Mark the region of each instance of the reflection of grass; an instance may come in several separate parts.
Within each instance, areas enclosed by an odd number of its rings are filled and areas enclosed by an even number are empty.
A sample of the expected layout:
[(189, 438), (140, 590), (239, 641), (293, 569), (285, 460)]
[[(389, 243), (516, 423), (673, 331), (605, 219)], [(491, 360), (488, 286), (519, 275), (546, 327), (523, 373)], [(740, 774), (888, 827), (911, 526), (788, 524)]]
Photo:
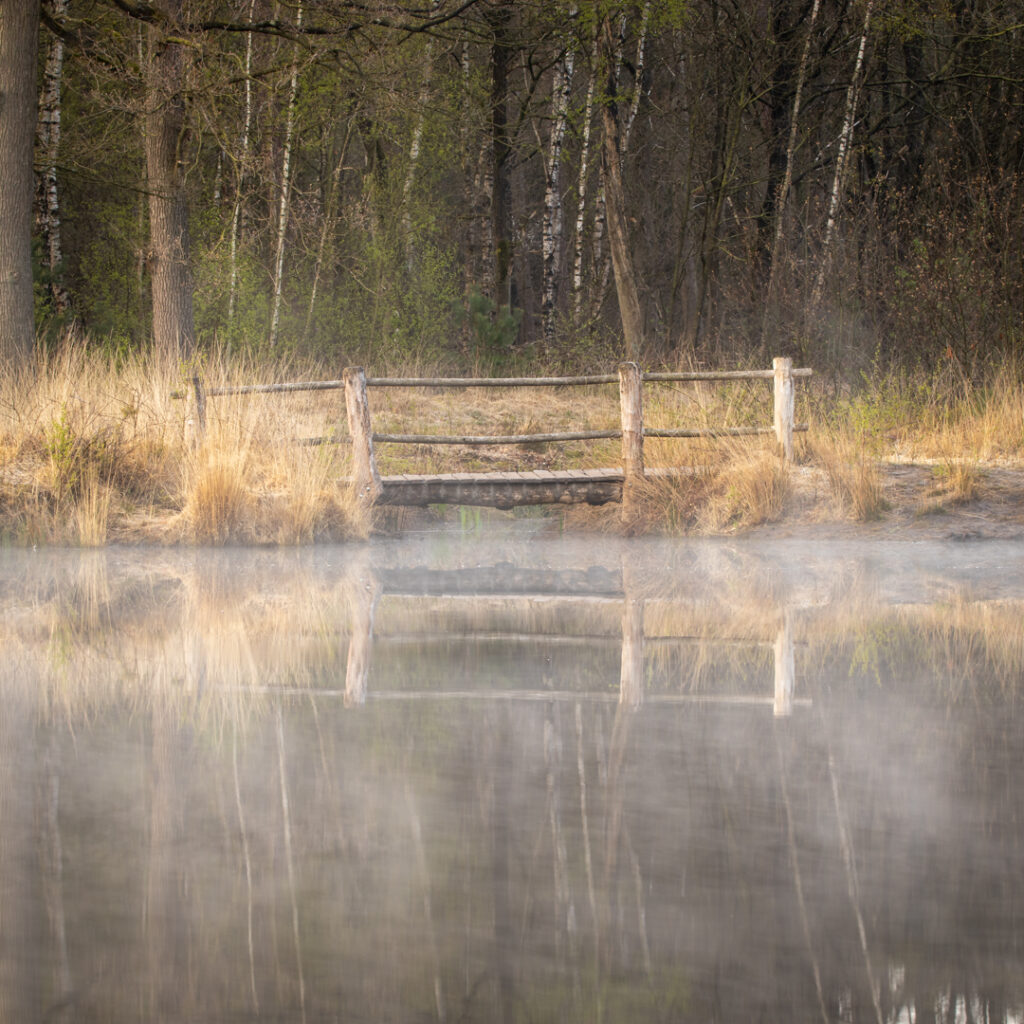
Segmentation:
[(959, 598), (949, 603), (880, 609), (870, 605), (839, 605), (807, 625), (809, 638), (821, 662), (839, 660), (849, 666), (849, 675), (862, 677), (876, 685), (894, 686), (897, 680), (928, 687), (935, 697), (954, 699), (978, 693), (1015, 693), (1024, 677), (1024, 606), (1020, 600), (977, 602)]
[[(0, 639), (18, 670), (7, 675), (3, 692), (15, 690), (75, 722), (110, 704), (165, 709), (186, 720), (213, 725), (259, 713), (267, 700), (263, 687), (343, 689), (350, 625), (374, 591), (368, 567), (354, 558), (342, 574), (251, 568), (239, 575), (231, 559), (187, 569), (139, 565), (113, 581), (102, 557), (88, 557), (67, 574), (26, 576), (24, 595), (5, 598)], [(939, 684), (938, 698), (1015, 692), (1024, 673), (1024, 619), (1020, 600), (979, 602), (955, 598), (942, 605), (879, 607), (868, 587), (846, 579), (828, 600), (792, 615), (795, 637), (810, 644), (798, 658), (797, 679), (817, 678), (825, 668), (888, 686)], [(550, 647), (548, 686), (593, 690), (592, 669), (600, 664), (605, 682), (616, 677), (623, 608), (620, 599), (432, 597), (418, 598), (383, 595), (377, 607), (375, 633), (382, 637), (403, 633), (403, 643), (378, 647), (374, 663), (402, 669), (405, 684), (416, 688), (424, 670), (443, 682), (448, 668), (475, 666), (482, 682), (496, 665), (541, 664), (548, 651), (530, 636), (577, 636), (587, 642)], [(697, 560), (684, 567), (691, 582), (680, 588), (680, 573), (628, 572), (629, 592), (644, 599), (645, 659), (654, 693), (726, 693), (765, 686), (771, 675), (771, 647), (786, 607), (801, 596), (775, 587), (755, 563), (736, 565), (727, 551), (716, 564), (715, 549), (697, 549)], [(415, 643), (416, 634), (449, 638), (440, 643)], [(490, 636), (480, 645), (458, 634)]]

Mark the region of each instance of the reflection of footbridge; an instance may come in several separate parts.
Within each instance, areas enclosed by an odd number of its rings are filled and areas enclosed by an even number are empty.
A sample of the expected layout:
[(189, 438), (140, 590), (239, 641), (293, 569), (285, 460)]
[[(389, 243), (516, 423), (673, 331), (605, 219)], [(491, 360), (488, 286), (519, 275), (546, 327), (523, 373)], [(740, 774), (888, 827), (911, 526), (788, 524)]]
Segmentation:
[[(547, 570), (501, 565), (459, 569), (364, 569), (356, 581), (344, 691), (339, 693), (349, 705), (360, 705), (368, 699), (410, 700), (474, 699), (478, 700), (607, 701), (633, 707), (645, 704), (713, 703), (772, 707), (775, 717), (789, 716), (795, 706), (810, 706), (810, 699), (795, 699), (794, 641), (788, 613), (784, 612), (774, 638), (757, 639), (696, 634), (645, 635), (644, 610), (650, 604), (673, 603), (671, 598), (645, 596), (633, 582), (630, 569)], [(591, 647), (597, 643), (621, 645), (619, 691), (588, 691), (541, 689), (497, 690), (405, 690), (370, 693), (368, 683), (374, 645), (429, 645), (456, 641), (521, 643), (539, 647)], [(619, 633), (554, 634), (550, 633), (476, 630), (457, 632), (444, 631), (374, 634), (377, 605), (383, 596), (412, 599), (444, 599), (475, 602), (478, 606), (495, 600), (541, 606), (557, 602), (621, 605), (621, 629)], [(774, 693), (727, 694), (650, 694), (645, 692), (645, 653), (691, 645), (771, 647), (774, 660)]]

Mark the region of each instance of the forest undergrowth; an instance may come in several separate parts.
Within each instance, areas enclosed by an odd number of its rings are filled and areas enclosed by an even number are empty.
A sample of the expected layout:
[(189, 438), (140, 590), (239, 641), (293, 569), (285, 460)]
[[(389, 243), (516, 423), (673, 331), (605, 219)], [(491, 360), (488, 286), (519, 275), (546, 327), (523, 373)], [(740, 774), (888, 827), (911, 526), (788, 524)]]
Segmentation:
[[(383, 514), (367, 515), (351, 493), (344, 402), (341, 391), (211, 397), (206, 407), (207, 428), (201, 444), (193, 445), (194, 407), (171, 396), (200, 371), (208, 386), (335, 378), (324, 365), (209, 356), (196, 368), (143, 355), (118, 358), (72, 346), (38, 361), (32, 369), (0, 376), (0, 540), (7, 545), (101, 545), (112, 542), (175, 544), (294, 544), (362, 537), (395, 523)], [(1024, 466), (1024, 366), (1008, 361), (972, 378), (953, 365), (936, 370), (879, 367), (851, 383), (819, 376), (797, 384), (797, 423), (805, 423), (792, 464), (779, 459), (771, 436), (718, 439), (648, 439), (644, 448), (649, 473), (626, 524), (617, 505), (558, 513), (569, 527), (686, 534), (734, 533), (784, 518), (803, 479), (815, 478), (819, 520), (869, 522), (885, 518), (894, 501), (885, 484), (886, 466), (909, 464), (925, 467), (924, 483), (914, 496), (916, 514), (939, 513), (983, 498), (989, 469)], [(376, 432), (502, 434), (615, 429), (620, 421), (616, 386), (493, 390), (371, 389), (370, 402)], [(476, 447), (380, 444), (376, 453), (381, 474), (618, 466), (618, 440)], [(772, 414), (770, 382), (646, 384), (644, 424), (653, 427), (770, 426)]]

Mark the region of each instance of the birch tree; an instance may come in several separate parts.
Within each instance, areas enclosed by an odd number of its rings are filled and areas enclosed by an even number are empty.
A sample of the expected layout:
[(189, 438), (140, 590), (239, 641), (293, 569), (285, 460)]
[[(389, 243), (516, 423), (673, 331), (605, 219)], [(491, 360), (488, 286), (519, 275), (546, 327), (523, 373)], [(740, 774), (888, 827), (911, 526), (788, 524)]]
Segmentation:
[(856, 112), (861, 88), (861, 72), (863, 67), (874, 0), (867, 0), (862, 28), (852, 77), (847, 89), (843, 121), (839, 140), (822, 249), (810, 304), (813, 311), (820, 303), (831, 252), (831, 243), (838, 217), (839, 206), (842, 193), (851, 141), (855, 125)]
[(586, 201), (587, 197), (594, 96), (598, 73), (598, 37), (595, 36), (591, 57), (591, 73), (589, 78), (584, 108), (577, 188), (577, 210), (575, 226), (575, 235), (573, 269), (573, 307), (575, 320), (579, 321), (582, 305), (583, 287), (584, 233), (586, 218)]
[[(61, 314), (67, 313), (70, 303), (69, 295), (58, 276), (63, 260), (61, 241), (61, 225), (57, 175), (57, 164), (60, 145), (61, 115), (61, 89), (64, 55), (64, 40), (55, 33), (51, 38), (44, 70), (40, 101), (37, 134), (38, 148), (43, 164), (39, 179), (36, 204), (36, 224), (41, 235), (49, 272), (49, 291), (56, 313)], [(52, 0), (51, 9), (53, 18), (62, 21), (67, 13), (67, 0)]]
[(557, 315), (557, 293), (561, 261), (563, 214), (561, 191), (561, 169), (562, 149), (566, 128), (568, 106), (574, 68), (574, 55), (570, 47), (556, 64), (553, 78), (551, 103), (552, 111), (547, 163), (542, 247), (543, 267), (542, 317), (544, 341), (550, 344), (555, 338)]
[[(285, 137), (282, 161), (282, 171), (276, 235), (276, 252), (273, 285), (273, 301), (269, 339), (270, 348), (277, 346), (283, 286), (284, 252), (288, 224), (292, 167), (292, 149), (294, 137), (294, 126), (299, 75), (298, 53), (292, 64), (286, 115)], [(296, 29), (301, 32), (303, 13), (302, 0), (299, 0), (296, 19)]]
[[(244, 110), (239, 159), (237, 163), (235, 196), (233, 206), (229, 248), (230, 274), (227, 325), (230, 330), (234, 317), (237, 296), (238, 276), (238, 245), (241, 226), (241, 217), (248, 176), (250, 159), (250, 140), (253, 106), (252, 62), (253, 54), (253, 34), (250, 30), (246, 34), (246, 46), (244, 66)], [(251, 24), (255, 13), (255, 0), (250, 0), (248, 15)]]

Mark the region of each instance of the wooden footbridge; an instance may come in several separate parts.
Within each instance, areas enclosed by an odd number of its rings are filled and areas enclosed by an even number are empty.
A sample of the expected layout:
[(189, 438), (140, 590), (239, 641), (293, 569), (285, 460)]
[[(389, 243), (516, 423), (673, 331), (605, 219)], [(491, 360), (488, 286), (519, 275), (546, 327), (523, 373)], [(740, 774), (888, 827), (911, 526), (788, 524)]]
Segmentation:
[[(205, 429), (207, 399), (226, 395), (344, 389), (348, 430), (353, 453), (353, 482), (360, 499), (367, 504), (420, 506), (443, 504), (511, 508), (520, 505), (621, 502), (628, 506), (632, 486), (647, 476), (677, 472), (670, 469), (644, 470), (644, 438), (685, 438), (774, 435), (784, 458), (792, 458), (793, 432), (808, 429), (794, 422), (794, 380), (812, 375), (811, 369), (794, 369), (789, 358), (776, 358), (768, 370), (644, 373), (634, 362), (621, 363), (618, 374), (560, 377), (496, 378), (406, 378), (368, 377), (361, 367), (346, 368), (340, 380), (206, 388), (200, 377), (193, 377), (191, 392), (175, 391), (171, 397), (192, 399), (193, 409), (187, 419), (198, 442)], [(518, 388), (595, 386), (619, 384), (621, 427), (613, 430), (497, 435), (392, 434), (373, 431), (368, 393), (369, 388)], [(609, 468), (382, 476), (378, 471), (374, 444), (451, 445), (510, 445), (566, 442), (621, 438), (622, 466)], [(656, 428), (644, 426), (642, 387), (645, 382), (721, 382), (761, 379), (774, 382), (773, 426), (696, 429)], [(312, 438), (305, 443), (328, 443), (332, 438)]]

